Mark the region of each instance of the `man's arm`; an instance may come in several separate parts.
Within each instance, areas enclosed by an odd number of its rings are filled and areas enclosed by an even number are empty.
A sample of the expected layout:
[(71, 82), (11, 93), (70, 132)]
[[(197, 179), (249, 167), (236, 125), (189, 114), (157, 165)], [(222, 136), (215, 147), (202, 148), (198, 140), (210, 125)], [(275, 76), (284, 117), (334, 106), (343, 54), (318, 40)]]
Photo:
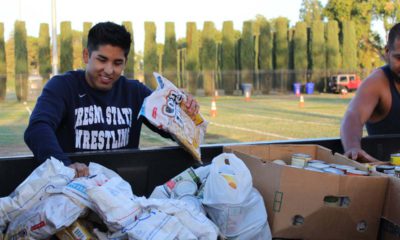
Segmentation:
[(66, 90), (60, 82), (66, 79), (51, 79), (45, 87), (41, 95), (38, 99), (35, 107), (30, 118), (29, 124), (24, 134), (24, 141), (34, 154), (35, 158), (40, 164), (51, 156), (56, 158), (64, 163), (64, 165), (68, 166), (76, 170), (76, 176), (79, 177), (88, 175), (88, 170), (85, 164), (79, 163), (71, 164), (70, 160), (66, 155), (59, 144), (56, 135), (56, 130), (60, 125), (65, 114), (66, 104), (64, 98), (59, 96)]
[(372, 116), (380, 100), (380, 94), (382, 90), (382, 85), (379, 78), (383, 74), (379, 72), (375, 72), (362, 83), (355, 96), (350, 103), (343, 119), (340, 131), (341, 139), (345, 154), (348, 157), (361, 162), (373, 162), (377, 160), (361, 149), (362, 130), (364, 125)]
[(29, 121), (29, 125), (25, 131), (24, 138), (25, 142), (34, 154), (36, 160), (42, 163), (51, 156), (52, 156), (62, 161), (65, 165), (69, 165), (71, 163), (69, 159), (65, 154), (59, 144), (56, 135), (56, 131), (60, 124), (65, 113), (65, 104), (64, 99), (60, 96), (63, 92), (61, 91), (60, 80), (52, 78), (46, 85), (41, 95), (38, 99)]

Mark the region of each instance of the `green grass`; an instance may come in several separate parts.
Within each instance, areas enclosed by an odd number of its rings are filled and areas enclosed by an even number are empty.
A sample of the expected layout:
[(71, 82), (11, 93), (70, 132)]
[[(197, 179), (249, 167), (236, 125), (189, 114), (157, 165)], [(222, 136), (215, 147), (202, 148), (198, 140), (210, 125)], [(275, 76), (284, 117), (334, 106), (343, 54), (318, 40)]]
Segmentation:
[[(205, 119), (209, 122), (205, 139), (205, 144), (259, 141), (332, 137), (338, 137), (340, 124), (343, 115), (352, 96), (351, 94), (344, 98), (336, 94), (322, 94), (318, 95), (304, 95), (305, 103), (303, 108), (299, 107), (299, 98), (292, 95), (281, 95), (253, 96), (249, 102), (242, 97), (222, 96), (217, 99), (217, 116), (211, 118), (210, 114), (212, 97), (197, 97), (201, 107), (201, 112)], [(33, 109), (35, 102), (29, 102), (25, 105), (14, 101), (8, 101), (0, 104), (0, 156), (24, 153), (30, 153), (23, 141), (23, 133), (28, 123), (29, 111)], [(161, 137), (144, 126), (142, 130), (140, 148), (176, 145), (171, 141)]]

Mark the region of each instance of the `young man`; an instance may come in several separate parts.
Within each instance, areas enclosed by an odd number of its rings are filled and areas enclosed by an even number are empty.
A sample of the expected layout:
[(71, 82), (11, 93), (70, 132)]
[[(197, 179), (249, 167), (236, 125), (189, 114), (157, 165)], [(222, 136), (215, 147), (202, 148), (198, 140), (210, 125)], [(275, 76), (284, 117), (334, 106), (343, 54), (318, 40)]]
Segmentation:
[[(76, 170), (76, 177), (88, 176), (88, 167), (82, 163), (72, 163), (65, 153), (72, 152), (102, 150), (126, 148), (138, 148), (142, 122), (142, 118), (136, 119), (144, 99), (151, 94), (151, 90), (137, 80), (129, 80), (121, 75), (125, 67), (131, 43), (131, 35), (123, 26), (108, 22), (102, 22), (92, 27), (88, 35), (88, 44), (83, 53), (83, 58), (86, 65), (86, 70), (72, 71), (56, 76), (49, 80), (37, 102), (24, 135), (25, 141), (37, 160), (41, 162), (52, 156), (64, 162), (64, 164)], [(190, 114), (198, 114), (199, 106), (192, 96), (188, 96), (187, 106)], [(160, 131), (144, 120), (146, 125), (164, 137), (169, 137), (169, 134)]]
[(355, 160), (362, 162), (377, 162), (378, 160), (374, 158), (361, 149), (362, 129), (365, 123), (369, 135), (388, 134), (400, 134), (400, 38), (400, 22), (392, 27), (389, 33), (387, 44), (385, 48), (385, 53), (387, 64), (371, 73), (363, 82), (358, 90), (356, 95), (350, 103), (341, 125), (341, 138), (345, 153), (345, 155)]

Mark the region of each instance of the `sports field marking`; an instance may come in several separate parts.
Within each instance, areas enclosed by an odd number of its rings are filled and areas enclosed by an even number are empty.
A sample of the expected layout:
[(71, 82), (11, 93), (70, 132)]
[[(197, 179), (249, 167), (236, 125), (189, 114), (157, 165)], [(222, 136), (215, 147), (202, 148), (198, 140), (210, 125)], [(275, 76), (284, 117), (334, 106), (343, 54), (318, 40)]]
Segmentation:
[(293, 138), (277, 134), (260, 131), (247, 128), (234, 126), (232, 125), (221, 124), (213, 122), (209, 122), (209, 124), (215, 125), (215, 126), (227, 128), (239, 130), (243, 131), (250, 132), (266, 136), (271, 136), (279, 138), (291, 140), (289, 139), (296, 139), (294, 138)]
[(316, 125), (333, 126), (337, 126), (341, 124), (327, 123), (323, 123), (307, 121), (297, 120), (281, 118), (273, 117), (263, 116), (251, 114), (245, 114), (245, 116), (254, 117), (258, 118), (269, 119), (281, 121), (286, 121), (299, 123), (312, 124)]
[(149, 134), (142, 130), (141, 132), (141, 136), (142, 135), (146, 137), (151, 139), (155, 139), (160, 141), (171, 146), (175, 145), (175, 144), (171, 139), (167, 139), (162, 137), (158, 137), (158, 134), (157, 133), (151, 134)]

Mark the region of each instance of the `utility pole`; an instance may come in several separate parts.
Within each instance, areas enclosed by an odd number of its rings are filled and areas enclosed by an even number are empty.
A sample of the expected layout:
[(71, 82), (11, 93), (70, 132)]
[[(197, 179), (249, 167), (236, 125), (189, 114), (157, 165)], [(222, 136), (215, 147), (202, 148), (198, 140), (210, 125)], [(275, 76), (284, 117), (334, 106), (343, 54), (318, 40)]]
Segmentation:
[(58, 74), (58, 67), (57, 69), (58, 64), (58, 60), (57, 43), (57, 31), (56, 12), (56, 0), (51, 0), (52, 14), (52, 74), (53, 76)]

